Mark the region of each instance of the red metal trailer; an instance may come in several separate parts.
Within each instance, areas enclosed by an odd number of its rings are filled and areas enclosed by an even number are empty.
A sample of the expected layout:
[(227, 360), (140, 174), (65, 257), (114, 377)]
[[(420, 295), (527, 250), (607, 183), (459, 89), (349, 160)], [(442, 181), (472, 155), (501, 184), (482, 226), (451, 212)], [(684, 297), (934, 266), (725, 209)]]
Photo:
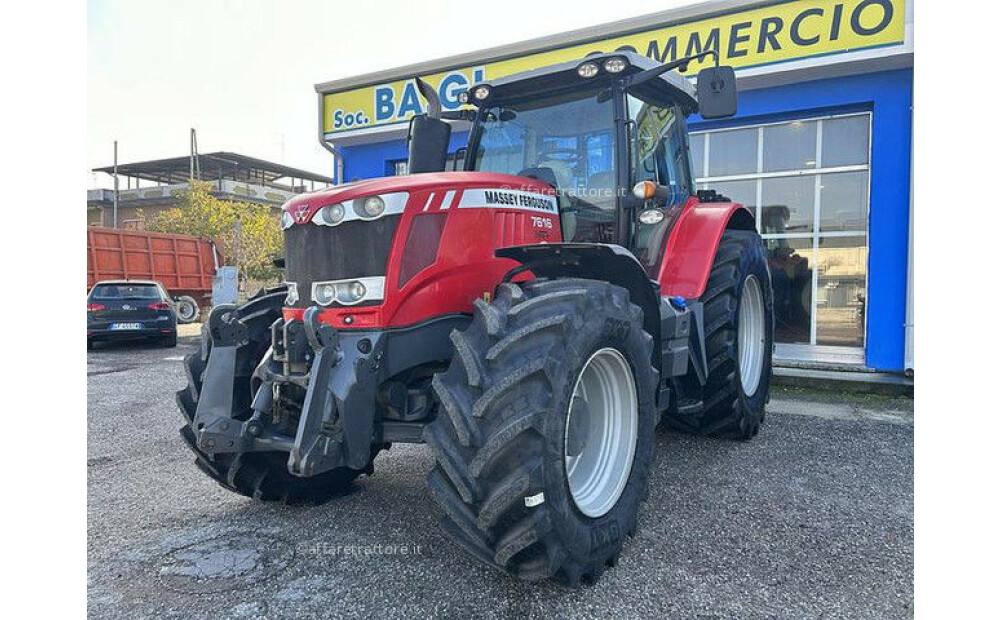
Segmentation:
[[(87, 287), (88, 291), (97, 281), (113, 279), (138, 279), (159, 281), (175, 299), (191, 298), (178, 305), (178, 314), (189, 320), (196, 318), (198, 306), (210, 306), (213, 277), (222, 258), (212, 240), (193, 236), (96, 227), (87, 227)], [(193, 316), (181, 310), (195, 312)]]

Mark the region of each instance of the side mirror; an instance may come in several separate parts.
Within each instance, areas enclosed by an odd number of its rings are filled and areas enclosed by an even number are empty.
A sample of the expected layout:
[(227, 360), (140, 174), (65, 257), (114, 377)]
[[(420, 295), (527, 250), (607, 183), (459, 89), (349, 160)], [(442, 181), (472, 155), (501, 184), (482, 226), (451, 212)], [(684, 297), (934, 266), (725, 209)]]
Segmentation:
[(726, 118), (735, 115), (737, 110), (737, 95), (735, 71), (731, 66), (716, 66), (703, 69), (699, 72), (697, 80), (697, 96), (700, 115), (706, 119)]
[(407, 138), (408, 148), (408, 172), (411, 174), (429, 172), (440, 172), (445, 170), (451, 131), (451, 126), (441, 118), (442, 108), (437, 92), (418, 76), (415, 80), (418, 89), (428, 103), (428, 113), (415, 116), (411, 119)]
[(430, 172), (440, 172), (445, 170), (451, 131), (451, 126), (445, 121), (423, 115), (417, 115), (411, 119), (408, 137), (408, 170), (410, 174)]

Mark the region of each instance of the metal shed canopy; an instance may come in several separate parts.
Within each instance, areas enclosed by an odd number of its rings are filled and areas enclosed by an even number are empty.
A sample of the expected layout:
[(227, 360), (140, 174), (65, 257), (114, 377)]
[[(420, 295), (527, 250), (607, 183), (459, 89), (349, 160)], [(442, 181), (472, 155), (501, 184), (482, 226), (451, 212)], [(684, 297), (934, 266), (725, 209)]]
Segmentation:
[[(324, 183), (331, 183), (331, 177), (231, 152), (214, 152), (198, 155), (201, 177), (205, 180), (223, 179), (280, 187), (284, 186), (275, 182), (279, 179), (302, 180)], [(185, 183), (190, 179), (190, 156), (183, 156), (164, 159), (133, 163), (119, 164), (117, 168), (118, 175), (151, 181), (161, 184)], [(114, 166), (93, 169), (96, 172), (114, 174)]]

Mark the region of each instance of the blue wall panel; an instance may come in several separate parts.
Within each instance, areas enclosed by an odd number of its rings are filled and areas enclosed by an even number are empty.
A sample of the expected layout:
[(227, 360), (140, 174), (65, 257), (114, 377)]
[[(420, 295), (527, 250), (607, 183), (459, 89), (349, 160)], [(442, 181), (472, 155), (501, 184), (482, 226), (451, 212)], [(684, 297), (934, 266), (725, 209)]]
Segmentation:
[[(407, 150), (405, 140), (392, 140), (394, 141), (350, 146), (341, 149), (345, 162), (345, 173), (343, 177), (346, 181), (374, 178), (392, 175), (394, 171), (393, 162), (407, 159)], [(468, 132), (454, 132), (450, 141), (449, 152), (453, 152), (458, 148), (466, 145)]]
[[(867, 319), (866, 362), (869, 367), (886, 370), (902, 370), (904, 361), (904, 339), (912, 113), (912, 69), (898, 70), (797, 83), (778, 87), (745, 91), (739, 94), (740, 115), (724, 122), (705, 122), (697, 116), (690, 119), (692, 130), (779, 120), (803, 116), (865, 110), (873, 111), (869, 238), (868, 315)], [(392, 162), (406, 159), (406, 147), (402, 139), (388, 142), (345, 147), (345, 179), (370, 178), (392, 174)], [(465, 144), (467, 133), (454, 134), (451, 143), (452, 151)]]

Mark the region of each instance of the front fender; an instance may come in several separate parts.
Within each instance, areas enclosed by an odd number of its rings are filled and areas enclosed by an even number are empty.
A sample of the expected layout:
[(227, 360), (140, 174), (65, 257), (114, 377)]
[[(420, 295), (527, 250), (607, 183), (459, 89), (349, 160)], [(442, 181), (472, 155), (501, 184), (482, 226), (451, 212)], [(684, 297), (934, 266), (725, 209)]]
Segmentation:
[(753, 214), (739, 203), (695, 203), (682, 211), (669, 237), (657, 279), (664, 296), (697, 299), (704, 293), (719, 242), (726, 228), (755, 229)]
[(605, 281), (627, 289), (632, 302), (640, 306), (644, 316), (644, 328), (658, 344), (660, 335), (659, 294), (656, 283), (649, 279), (643, 267), (631, 252), (619, 245), (583, 243), (548, 243), (500, 248), (495, 251), (496, 257), (512, 259), (519, 262), (530, 270), (536, 277), (557, 278), (583, 278)]

